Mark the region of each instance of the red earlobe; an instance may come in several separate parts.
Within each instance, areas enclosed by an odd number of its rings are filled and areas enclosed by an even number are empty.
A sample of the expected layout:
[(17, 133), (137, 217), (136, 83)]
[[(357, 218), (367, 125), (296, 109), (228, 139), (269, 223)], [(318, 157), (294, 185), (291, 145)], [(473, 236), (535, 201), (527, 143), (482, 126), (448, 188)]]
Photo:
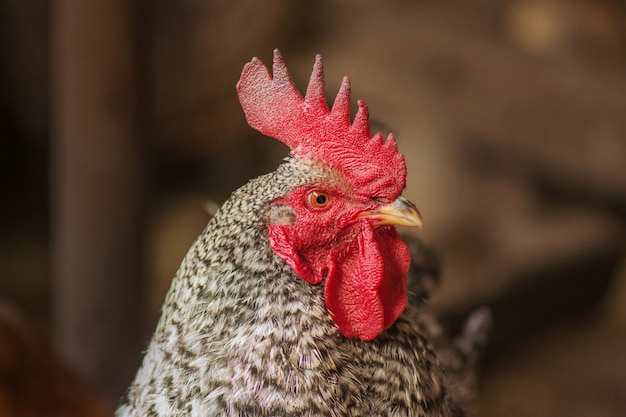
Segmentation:
[(296, 246), (297, 242), (297, 237), (288, 232), (292, 230), (290, 226), (274, 225), (268, 228), (268, 236), (270, 244), (274, 252), (292, 268), (296, 274), (306, 281), (312, 284), (318, 284), (322, 281), (323, 276), (316, 276), (312, 267), (301, 255)]

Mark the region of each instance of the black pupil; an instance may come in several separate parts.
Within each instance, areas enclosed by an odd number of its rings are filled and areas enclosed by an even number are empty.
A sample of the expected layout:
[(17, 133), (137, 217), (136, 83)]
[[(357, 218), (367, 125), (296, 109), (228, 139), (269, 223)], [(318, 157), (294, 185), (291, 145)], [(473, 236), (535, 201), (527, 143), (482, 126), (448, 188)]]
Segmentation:
[(318, 205), (323, 205), (326, 203), (327, 199), (327, 198), (325, 195), (321, 194), (316, 196), (315, 201)]

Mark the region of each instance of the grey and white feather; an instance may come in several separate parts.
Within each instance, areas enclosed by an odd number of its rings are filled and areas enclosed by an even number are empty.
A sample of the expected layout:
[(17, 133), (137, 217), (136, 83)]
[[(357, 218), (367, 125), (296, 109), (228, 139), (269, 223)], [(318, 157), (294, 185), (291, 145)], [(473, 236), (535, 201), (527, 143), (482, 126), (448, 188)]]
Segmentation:
[(419, 303), (410, 304), (398, 321), (371, 342), (344, 338), (340, 333), (325, 309), (322, 285), (311, 285), (297, 276), (272, 250), (268, 242), (265, 222), (268, 215), (290, 222), (290, 212), (268, 212), (269, 202), (287, 193), (295, 187), (314, 182), (329, 175), (326, 169), (297, 158), (289, 158), (276, 171), (253, 180), (235, 192), (212, 219), (186, 255), (175, 277), (162, 309), (162, 315), (138, 373), (116, 413), (117, 417), (216, 416), (242, 417), (279, 416), (391, 416), (463, 416), (446, 387), (446, 374), (429, 341), (425, 323), (420, 320)]

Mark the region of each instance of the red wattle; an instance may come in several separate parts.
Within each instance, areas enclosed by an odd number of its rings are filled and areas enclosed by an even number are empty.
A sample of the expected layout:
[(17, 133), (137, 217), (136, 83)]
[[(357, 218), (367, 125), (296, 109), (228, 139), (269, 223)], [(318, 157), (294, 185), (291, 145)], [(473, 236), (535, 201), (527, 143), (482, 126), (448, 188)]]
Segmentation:
[(410, 255), (406, 245), (399, 236), (395, 228), (389, 227), (374, 229), (371, 223), (363, 221), (360, 225), (360, 232), (355, 240), (349, 243), (340, 251), (330, 254), (329, 267), (325, 285), (325, 298), (326, 306), (342, 334), (349, 338), (358, 338), (365, 341), (372, 340), (393, 323), (403, 312), (407, 303), (407, 277), (410, 260)]
[(374, 228), (370, 221), (365, 220), (354, 226), (359, 230), (353, 230), (355, 238), (349, 241), (336, 242), (327, 247), (314, 247), (309, 251), (304, 251), (297, 248), (298, 239), (294, 236), (294, 229), (287, 226), (276, 226), (268, 228), (268, 236), (273, 250), (303, 279), (312, 284), (319, 284), (326, 278), (324, 291), (326, 307), (341, 333), (348, 338), (358, 338), (362, 340), (372, 340), (388, 327), (392, 325), (405, 309), (407, 302), (407, 277), (410, 260), (410, 255), (407, 247), (393, 227)]

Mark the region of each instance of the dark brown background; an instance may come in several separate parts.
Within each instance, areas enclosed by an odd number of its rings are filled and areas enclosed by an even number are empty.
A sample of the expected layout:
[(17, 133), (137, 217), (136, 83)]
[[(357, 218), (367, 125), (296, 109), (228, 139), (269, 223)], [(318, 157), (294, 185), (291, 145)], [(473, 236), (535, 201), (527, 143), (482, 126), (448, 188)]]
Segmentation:
[[(254, 1), (99, 0), (90, 2), (1, 0), (0, 7), (0, 191), (0, 415), (105, 415), (132, 377), (169, 282), (187, 248), (207, 222), (209, 210), (248, 179), (273, 169), (287, 152), (282, 144), (259, 135), (246, 125), (233, 89), (243, 65), (254, 55), (269, 63), (273, 47), (279, 47), (300, 89), (304, 89), (316, 52), (324, 56), (329, 97), (333, 97), (344, 74), (352, 79), (353, 99), (365, 99), (375, 120), (395, 132), (409, 168), (406, 195), (419, 206), (427, 224), (420, 236), (439, 250), (443, 264), (442, 287), (432, 304), (454, 325), (464, 313), (483, 303), (492, 306), (496, 325), (484, 366), (480, 401), (483, 416), (619, 416), (626, 407), (626, 261), (623, 239), (626, 221), (626, 3), (618, 0), (427, 0), (293, 2), (288, 0)], [(48, 388), (59, 379), (67, 382), (58, 390)]]

